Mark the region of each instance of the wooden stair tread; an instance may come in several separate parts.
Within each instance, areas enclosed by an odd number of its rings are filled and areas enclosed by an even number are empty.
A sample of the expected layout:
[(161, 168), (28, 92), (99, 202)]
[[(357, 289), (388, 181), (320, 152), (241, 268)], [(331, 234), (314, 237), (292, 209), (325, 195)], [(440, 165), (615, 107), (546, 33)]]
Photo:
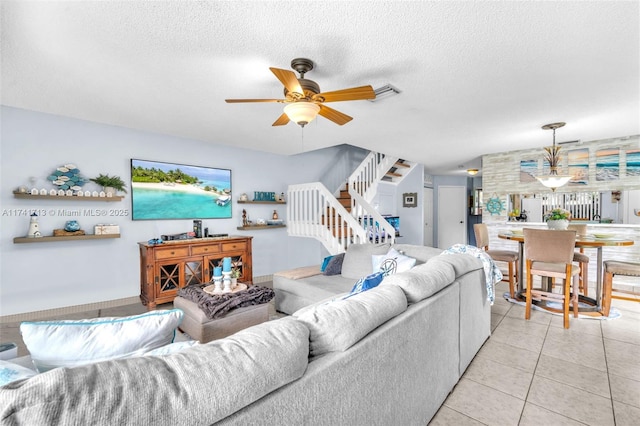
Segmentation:
[(397, 173), (389, 171), (385, 174), (386, 176), (401, 177), (404, 175)]
[(394, 165), (394, 167), (401, 167), (410, 168), (411, 166), (409, 164), (401, 162), (396, 162)]

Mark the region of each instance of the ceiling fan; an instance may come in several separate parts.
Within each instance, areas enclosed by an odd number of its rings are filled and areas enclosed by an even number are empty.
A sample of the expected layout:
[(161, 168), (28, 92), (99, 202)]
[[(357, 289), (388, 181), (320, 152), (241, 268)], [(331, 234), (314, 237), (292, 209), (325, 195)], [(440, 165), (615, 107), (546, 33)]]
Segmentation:
[(284, 86), (284, 99), (226, 99), (226, 103), (261, 102), (274, 102), (285, 103), (284, 113), (274, 122), (273, 126), (287, 125), (291, 120), (303, 127), (314, 119), (318, 114), (330, 120), (339, 125), (343, 125), (352, 120), (351, 117), (325, 105), (325, 103), (332, 102), (375, 99), (376, 95), (373, 88), (369, 85), (322, 93), (318, 84), (311, 80), (304, 78), (305, 74), (313, 69), (314, 65), (312, 60), (304, 58), (296, 58), (291, 61), (291, 67), (301, 75), (298, 79), (293, 71), (270, 67), (270, 69)]

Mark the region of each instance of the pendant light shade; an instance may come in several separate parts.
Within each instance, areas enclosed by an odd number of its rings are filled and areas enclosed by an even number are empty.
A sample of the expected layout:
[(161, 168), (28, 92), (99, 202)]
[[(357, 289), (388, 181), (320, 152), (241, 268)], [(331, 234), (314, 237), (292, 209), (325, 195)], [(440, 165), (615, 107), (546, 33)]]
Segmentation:
[(535, 178), (543, 185), (554, 191), (558, 188), (566, 184), (572, 179), (572, 175), (559, 175), (558, 170), (560, 157), (559, 154), (561, 147), (556, 146), (555, 135), (555, 129), (562, 127), (567, 123), (561, 122), (553, 123), (542, 126), (542, 129), (547, 130), (553, 130), (553, 146), (544, 148), (546, 152), (545, 158), (549, 164), (550, 168), (550, 174), (538, 176)]
[(317, 115), (321, 108), (316, 104), (311, 102), (301, 101), (291, 103), (284, 108), (285, 113), (289, 118), (292, 121), (303, 127), (314, 119)]

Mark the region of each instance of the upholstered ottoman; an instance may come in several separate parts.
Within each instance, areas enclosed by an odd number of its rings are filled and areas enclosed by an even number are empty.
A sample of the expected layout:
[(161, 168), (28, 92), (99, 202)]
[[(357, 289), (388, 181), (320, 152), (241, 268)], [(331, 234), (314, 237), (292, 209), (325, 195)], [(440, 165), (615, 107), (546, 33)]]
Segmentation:
[(226, 337), (248, 327), (259, 324), (268, 320), (269, 316), (269, 304), (267, 303), (233, 309), (222, 317), (214, 319), (209, 319), (196, 303), (190, 301), (182, 297), (178, 296), (174, 300), (173, 304), (175, 308), (183, 309), (185, 315), (182, 323), (179, 328), (186, 333), (192, 338), (201, 342), (205, 343)]

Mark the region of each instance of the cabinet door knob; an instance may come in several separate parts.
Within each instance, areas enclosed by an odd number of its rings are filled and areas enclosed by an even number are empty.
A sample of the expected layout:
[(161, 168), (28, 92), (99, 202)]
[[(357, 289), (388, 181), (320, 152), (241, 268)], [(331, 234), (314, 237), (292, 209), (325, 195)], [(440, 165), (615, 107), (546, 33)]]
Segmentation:
[(171, 255), (174, 255), (176, 253), (173, 251), (172, 250)]

